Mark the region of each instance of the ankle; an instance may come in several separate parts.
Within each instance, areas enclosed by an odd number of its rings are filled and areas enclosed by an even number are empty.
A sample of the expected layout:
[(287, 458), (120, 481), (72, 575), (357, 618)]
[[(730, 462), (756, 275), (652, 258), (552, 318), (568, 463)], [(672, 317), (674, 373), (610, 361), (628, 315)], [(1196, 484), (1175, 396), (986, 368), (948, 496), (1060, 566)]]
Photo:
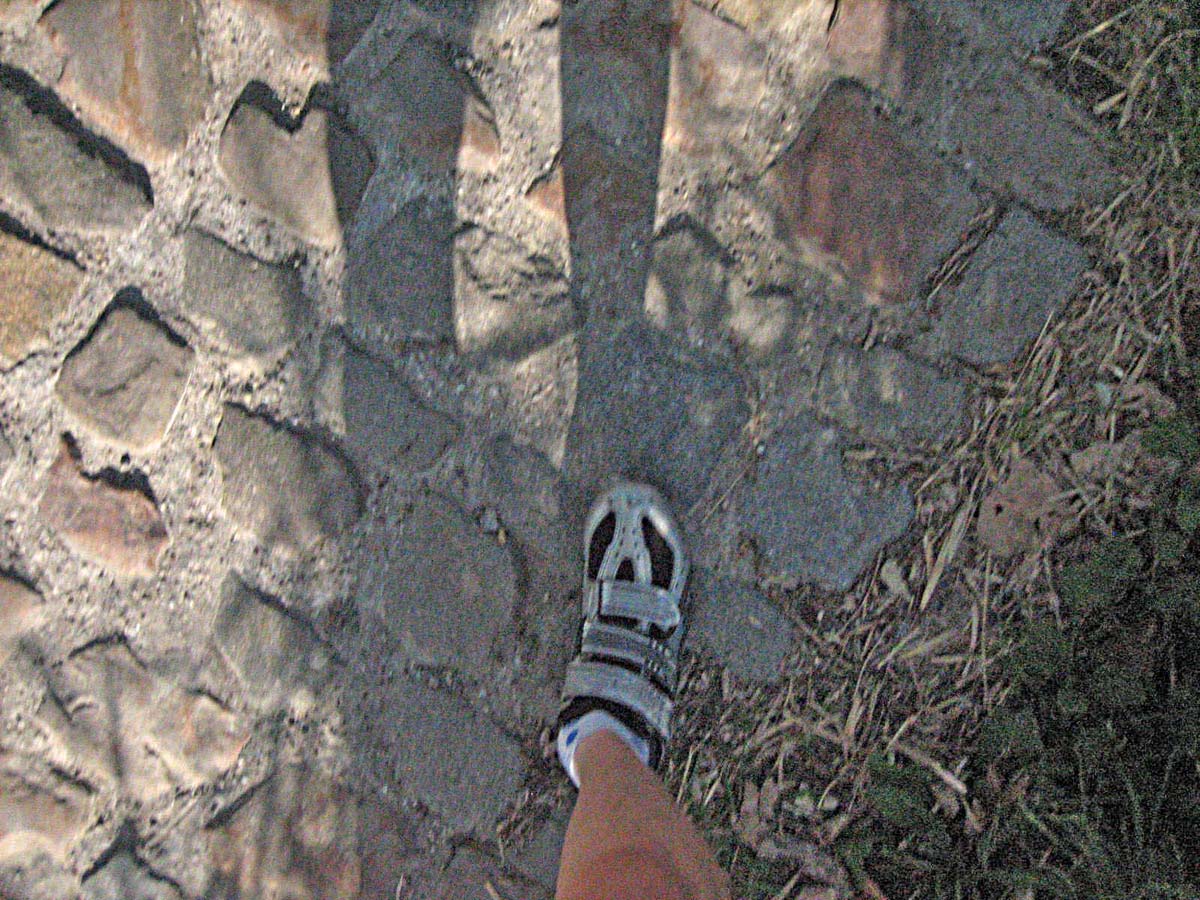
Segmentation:
[(584, 755), (590, 760), (614, 759), (613, 753), (627, 757), (626, 762), (648, 766), (652, 752), (649, 742), (635, 733), (619, 720), (603, 710), (597, 709), (588, 712), (579, 718), (566, 721), (559, 731), (557, 745), (560, 762), (577, 788), (581, 786), (584, 776), (584, 765), (579, 752), (586, 743), (588, 750)]

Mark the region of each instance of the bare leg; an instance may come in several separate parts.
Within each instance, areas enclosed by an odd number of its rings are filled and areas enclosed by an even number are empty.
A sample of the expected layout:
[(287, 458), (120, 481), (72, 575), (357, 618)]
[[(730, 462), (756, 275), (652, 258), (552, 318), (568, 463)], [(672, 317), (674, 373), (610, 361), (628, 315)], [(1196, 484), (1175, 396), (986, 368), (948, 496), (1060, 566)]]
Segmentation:
[(602, 730), (586, 737), (576, 749), (575, 764), (581, 787), (563, 846), (556, 895), (557, 900), (731, 900), (729, 880), (689, 818), (669, 797), (657, 776), (613, 732)]

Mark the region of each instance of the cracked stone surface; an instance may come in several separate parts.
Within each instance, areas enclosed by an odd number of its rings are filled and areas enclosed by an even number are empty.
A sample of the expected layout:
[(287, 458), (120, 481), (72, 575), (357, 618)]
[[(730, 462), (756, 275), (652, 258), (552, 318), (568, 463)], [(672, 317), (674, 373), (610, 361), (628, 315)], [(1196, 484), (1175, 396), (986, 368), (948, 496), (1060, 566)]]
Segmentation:
[(499, 846), (497, 826), (522, 810), (555, 763), (539, 753), (578, 634), (582, 517), (595, 491), (615, 475), (650, 480), (673, 500), (696, 564), (686, 653), (768, 686), (797, 647), (785, 592), (797, 583), (848, 592), (915, 515), (904, 467), (860, 473), (843, 448), (862, 445), (884, 463), (913, 443), (951, 440), (974, 400), (975, 367), (1014, 366), (1079, 283), (1088, 252), (1059, 228), (1060, 212), (1103, 195), (1114, 172), (1088, 114), (1056, 92), (1036, 58), (1061, 29), (1066, 2), (903, 0), (844, 1), (830, 30), (828, 4), (767, 0), (432, 3), (326, 0), (0, 1), (0, 516), (8, 524), (0, 586), (0, 894), (30, 900), (70, 897), (482, 897), (551, 894), (571, 806), (564, 802), (524, 846)]
[(97, 324), (93, 332), (63, 363), (56, 389), (65, 407), (96, 432), (116, 444), (137, 451), (144, 451), (162, 439), (178, 404), (190, 373), (194, 354), (188, 347), (160, 326), (131, 308), (119, 307), (108, 311)]

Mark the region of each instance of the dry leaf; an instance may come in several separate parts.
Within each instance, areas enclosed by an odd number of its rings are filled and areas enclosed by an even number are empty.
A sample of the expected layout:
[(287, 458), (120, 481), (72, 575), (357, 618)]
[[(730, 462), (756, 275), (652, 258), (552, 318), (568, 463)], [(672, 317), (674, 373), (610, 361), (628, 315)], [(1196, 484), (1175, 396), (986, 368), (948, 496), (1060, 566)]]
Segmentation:
[(979, 539), (985, 547), (1001, 557), (1009, 557), (1021, 552), (1030, 553), (1053, 542), (1071, 520), (1072, 511), (1066, 502), (1056, 499), (1061, 490), (1055, 480), (1023, 458), (1014, 464), (1008, 479), (982, 501), (976, 527)]

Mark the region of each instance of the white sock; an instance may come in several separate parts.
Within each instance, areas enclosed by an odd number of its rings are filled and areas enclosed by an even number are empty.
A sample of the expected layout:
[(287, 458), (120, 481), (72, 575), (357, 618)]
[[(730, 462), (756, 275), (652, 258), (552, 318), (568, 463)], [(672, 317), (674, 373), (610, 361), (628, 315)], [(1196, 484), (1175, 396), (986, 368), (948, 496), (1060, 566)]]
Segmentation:
[(579, 789), (580, 783), (574, 764), (575, 751), (584, 738), (600, 730), (611, 730), (625, 742), (645, 765), (649, 764), (650, 747), (647, 741), (637, 735), (617, 719), (604, 710), (593, 710), (567, 723), (560, 729), (557, 739), (557, 748), (559, 759), (574, 785)]

